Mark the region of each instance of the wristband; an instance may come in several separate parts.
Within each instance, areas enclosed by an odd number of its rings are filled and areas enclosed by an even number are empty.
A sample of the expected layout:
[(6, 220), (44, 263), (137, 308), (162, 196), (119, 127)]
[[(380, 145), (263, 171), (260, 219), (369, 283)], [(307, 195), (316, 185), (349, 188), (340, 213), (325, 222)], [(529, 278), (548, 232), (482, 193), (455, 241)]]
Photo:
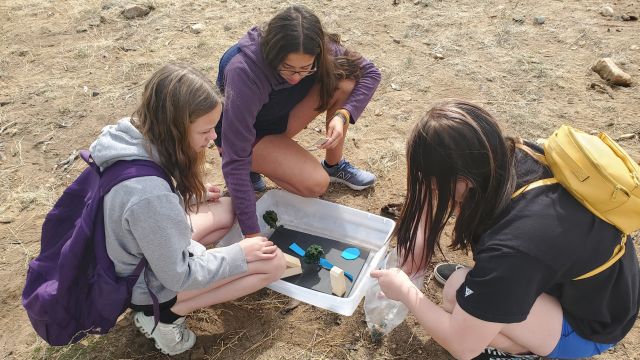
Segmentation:
[(347, 121), (345, 116), (341, 113), (336, 112), (336, 114), (331, 118), (327, 121), (327, 123), (334, 119), (336, 116), (341, 118), (343, 121), (343, 125), (346, 126)]

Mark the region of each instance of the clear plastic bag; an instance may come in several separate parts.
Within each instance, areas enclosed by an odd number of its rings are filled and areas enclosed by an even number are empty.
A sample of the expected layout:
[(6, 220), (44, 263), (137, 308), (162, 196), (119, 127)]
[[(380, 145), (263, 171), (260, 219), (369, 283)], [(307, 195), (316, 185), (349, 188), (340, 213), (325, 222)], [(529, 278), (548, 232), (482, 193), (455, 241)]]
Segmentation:
[[(378, 280), (374, 278), (365, 296), (364, 308), (366, 318), (367, 326), (371, 334), (371, 341), (376, 342), (386, 335), (403, 322), (408, 313), (408, 308), (400, 302), (387, 298), (381, 290)], [(382, 263), (381, 269), (399, 268), (397, 252), (397, 248), (394, 248), (387, 256)], [(425, 276), (424, 272), (416, 276), (411, 276), (411, 281), (416, 287), (421, 288)]]

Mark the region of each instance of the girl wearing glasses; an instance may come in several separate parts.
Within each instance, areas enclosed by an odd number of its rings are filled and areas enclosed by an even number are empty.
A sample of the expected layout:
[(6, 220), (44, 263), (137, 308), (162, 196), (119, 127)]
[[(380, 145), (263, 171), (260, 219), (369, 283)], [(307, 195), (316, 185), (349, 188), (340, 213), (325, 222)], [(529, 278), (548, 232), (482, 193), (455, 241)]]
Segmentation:
[[(371, 186), (376, 180), (375, 175), (356, 168), (343, 158), (343, 144), (348, 125), (355, 123), (372, 97), (381, 79), (380, 71), (371, 62), (341, 46), (338, 35), (325, 33), (320, 20), (305, 7), (293, 6), (278, 14), (268, 22), (253, 28), (225, 53), (220, 61), (217, 85), (225, 95), (225, 106), (216, 130), (217, 138), (215, 142), (222, 157), (222, 170), (242, 232), (247, 236), (257, 235), (260, 230), (256, 214), (254, 192), (265, 191), (266, 185), (259, 174), (264, 174), (285, 190), (306, 197), (318, 197), (327, 189), (329, 182), (341, 182), (353, 189), (360, 190)], [(326, 155), (320, 164), (311, 154), (292, 139), (318, 115), (326, 111), (326, 136), (329, 140), (317, 148), (326, 150)]]

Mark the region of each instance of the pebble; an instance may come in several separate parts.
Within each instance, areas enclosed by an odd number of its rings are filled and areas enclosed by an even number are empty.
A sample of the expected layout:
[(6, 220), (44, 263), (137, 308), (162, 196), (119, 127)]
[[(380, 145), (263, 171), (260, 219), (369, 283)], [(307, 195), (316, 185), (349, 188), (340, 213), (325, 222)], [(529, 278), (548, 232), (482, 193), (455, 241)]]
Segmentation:
[(100, 93), (99, 91), (95, 91), (95, 89), (92, 93), (92, 97), (95, 97), (99, 95)]
[(596, 130), (591, 130), (589, 133), (592, 135), (597, 135), (600, 133)]
[(86, 92), (84, 93), (88, 92), (88, 87), (86, 86), (83, 87), (83, 92)]
[(524, 23), (524, 19), (522, 18), (517, 17), (513, 17), (513, 21), (517, 23), (522, 24)]
[(101, 18), (99, 17), (95, 17), (97, 18), (91, 19), (88, 23), (88, 25), (92, 27), (98, 27), (101, 23)]
[(541, 146), (544, 144), (547, 139), (542, 138), (538, 138), (537, 140), (536, 138), (536, 143)]
[(622, 20), (625, 21), (630, 21), (630, 17), (628, 15), (624, 14), (622, 15), (621, 16)]
[(604, 16), (613, 16), (613, 9), (610, 7), (604, 7), (601, 13)]
[(397, 39), (393, 39), (393, 43), (394, 42), (398, 44), (400, 44), (401, 40)]
[(316, 126), (313, 130), (319, 133), (322, 131), (318, 128)]
[(637, 136), (633, 133), (629, 133), (629, 134), (620, 135), (618, 138), (618, 139), (623, 140), (627, 140), (635, 138)]
[(398, 356), (402, 356), (403, 355), (403, 351), (401, 350), (397, 350), (396, 353)]
[(600, 75), (602, 79), (609, 81), (615, 85), (630, 86), (632, 81), (631, 76), (627, 74), (623, 71), (609, 58), (601, 58), (592, 68), (593, 71)]
[(444, 58), (444, 56), (442, 54), (436, 53), (432, 55), (434, 59), (439, 60), (443, 60)]
[(192, 26), (191, 27), (191, 32), (195, 34), (197, 34), (201, 33), (204, 29), (204, 25), (202, 24), (196, 24)]
[(223, 28), (225, 32), (226, 31), (230, 31), (231, 29), (231, 27), (229, 25), (225, 24)]
[(89, 29), (85, 26), (80, 26), (82, 27), (78, 27), (76, 30), (77, 33), (87, 32), (88, 30)]
[(534, 21), (536, 24), (540, 24), (540, 25), (545, 23), (546, 19), (545, 17), (541, 16), (537, 17), (534, 17)]
[(622, 17), (623, 16), (618, 15), (616, 17), (615, 15), (614, 21), (624, 21)]
[(422, 354), (422, 350), (419, 349), (417, 352), (419, 353), (417, 354)]
[(391, 83), (391, 87), (392, 89), (397, 91), (401, 91), (401, 87), (399, 85)]
[(380, 109), (376, 109), (374, 112), (375, 117), (376, 116), (380, 116), (382, 115), (382, 111)]
[(618, 32), (622, 32), (623, 29), (621, 28), (617, 28), (616, 31)]
[(141, 17), (145, 16), (150, 13), (150, 9), (148, 7), (136, 4), (127, 4), (124, 8), (123, 13), (124, 17), (128, 19), (132, 19), (137, 17)]
[(629, 48), (629, 50), (635, 50), (633, 51), (638, 50), (640, 49), (640, 47), (639, 47), (636, 45), (631, 45)]

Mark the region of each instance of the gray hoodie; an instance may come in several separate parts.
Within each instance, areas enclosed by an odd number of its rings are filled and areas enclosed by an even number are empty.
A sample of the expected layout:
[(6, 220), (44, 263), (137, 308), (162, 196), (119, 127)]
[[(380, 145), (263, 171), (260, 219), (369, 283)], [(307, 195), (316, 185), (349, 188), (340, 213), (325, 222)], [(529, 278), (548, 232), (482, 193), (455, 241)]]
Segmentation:
[[(114, 263), (117, 276), (126, 276), (131, 274), (143, 256), (148, 260), (147, 279), (149, 287), (162, 303), (176, 296), (178, 292), (204, 288), (222, 279), (247, 272), (247, 265), (244, 252), (238, 243), (218, 251), (204, 253), (206, 247), (191, 239), (191, 227), (180, 197), (172, 192), (168, 182), (158, 177), (151, 176), (131, 179), (117, 185), (104, 197), (104, 215), (107, 252)], [(106, 126), (99, 137), (90, 147), (90, 153), (98, 166), (105, 168), (119, 160), (152, 160), (143, 146), (144, 137), (126, 118), (121, 120), (115, 125)], [(152, 303), (142, 274), (133, 291), (132, 303), (138, 305), (147, 305)]]

